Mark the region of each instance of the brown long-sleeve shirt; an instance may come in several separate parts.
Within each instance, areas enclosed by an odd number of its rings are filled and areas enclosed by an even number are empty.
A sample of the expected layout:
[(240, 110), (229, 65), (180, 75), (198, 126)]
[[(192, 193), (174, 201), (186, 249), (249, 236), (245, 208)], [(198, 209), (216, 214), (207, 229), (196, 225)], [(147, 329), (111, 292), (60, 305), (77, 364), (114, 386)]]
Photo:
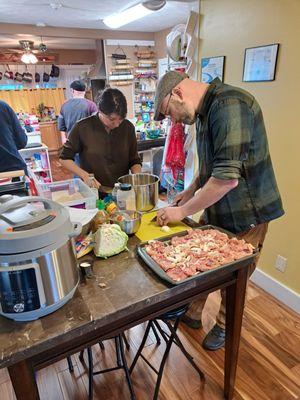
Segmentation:
[(86, 171), (94, 174), (96, 179), (104, 186), (113, 187), (115, 183), (120, 176), (128, 174), (131, 167), (136, 164), (142, 164), (138, 155), (137, 148), (137, 143), (134, 126), (129, 120), (123, 120), (119, 127), (114, 129), (108, 133), (105, 128), (98, 115), (96, 114), (81, 120), (76, 123), (70, 133), (67, 141), (64, 145), (60, 157), (62, 160), (74, 159), (76, 153), (79, 153), (80, 167)]

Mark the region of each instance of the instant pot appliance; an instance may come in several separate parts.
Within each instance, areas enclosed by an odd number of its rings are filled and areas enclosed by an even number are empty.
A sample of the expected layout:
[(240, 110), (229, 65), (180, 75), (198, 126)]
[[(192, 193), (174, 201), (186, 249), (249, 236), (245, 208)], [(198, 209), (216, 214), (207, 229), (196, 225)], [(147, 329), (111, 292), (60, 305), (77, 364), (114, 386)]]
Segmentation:
[(71, 299), (79, 282), (79, 278), (76, 255), (72, 238), (80, 233), (81, 225), (71, 223), (68, 211), (58, 203), (39, 197), (26, 197), (20, 198), (16, 196), (5, 195), (0, 197), (0, 314), (17, 321), (31, 321), (55, 311)]

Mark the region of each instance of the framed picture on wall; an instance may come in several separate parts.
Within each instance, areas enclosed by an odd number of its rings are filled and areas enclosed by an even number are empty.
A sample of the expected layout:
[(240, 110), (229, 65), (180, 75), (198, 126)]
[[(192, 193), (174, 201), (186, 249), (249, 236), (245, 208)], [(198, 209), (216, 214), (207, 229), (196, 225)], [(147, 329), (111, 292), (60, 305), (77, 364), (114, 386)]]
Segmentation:
[(202, 58), (201, 61), (201, 81), (204, 83), (209, 83), (214, 79), (218, 77), (223, 83), (224, 75), (224, 70), (225, 56), (215, 56), (217, 57)]
[(245, 49), (244, 63), (243, 74), (243, 82), (254, 82), (271, 81), (275, 80), (276, 67), (279, 44), (277, 42), (276, 44), (254, 47)]

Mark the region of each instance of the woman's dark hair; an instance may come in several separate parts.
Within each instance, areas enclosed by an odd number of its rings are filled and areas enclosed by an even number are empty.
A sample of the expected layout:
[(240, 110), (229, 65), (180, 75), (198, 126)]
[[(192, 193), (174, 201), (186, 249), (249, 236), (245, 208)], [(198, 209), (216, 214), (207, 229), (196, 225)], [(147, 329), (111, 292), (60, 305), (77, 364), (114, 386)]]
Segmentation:
[(99, 109), (103, 114), (108, 115), (114, 113), (118, 115), (123, 119), (127, 116), (127, 103), (126, 99), (124, 95), (120, 90), (113, 88), (106, 88), (99, 94), (98, 101), (98, 105)]

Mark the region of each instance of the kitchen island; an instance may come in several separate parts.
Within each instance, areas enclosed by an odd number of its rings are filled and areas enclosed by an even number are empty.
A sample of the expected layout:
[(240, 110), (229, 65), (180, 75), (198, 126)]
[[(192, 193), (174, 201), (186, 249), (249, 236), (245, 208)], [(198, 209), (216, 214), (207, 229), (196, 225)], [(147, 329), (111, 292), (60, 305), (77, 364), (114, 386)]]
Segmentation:
[(238, 263), (223, 269), (216, 269), (208, 276), (204, 275), (176, 286), (169, 286), (152, 273), (148, 268), (136, 255), (136, 246), (139, 242), (135, 236), (128, 241), (128, 250), (106, 260), (96, 259), (93, 267), (94, 277), (81, 283), (73, 299), (56, 312), (36, 321), (20, 324), (1, 317), (0, 322), (0, 368), (7, 367), (18, 400), (34, 400), (39, 399), (38, 389), (35, 380), (34, 371), (44, 367), (99, 341), (99, 339), (111, 336), (191, 301), (203, 293), (207, 293), (226, 287), (227, 303), (227, 329), (225, 355), (225, 374), (224, 395), (226, 399), (232, 399), (233, 395), (240, 335), (248, 271), (248, 265)]

